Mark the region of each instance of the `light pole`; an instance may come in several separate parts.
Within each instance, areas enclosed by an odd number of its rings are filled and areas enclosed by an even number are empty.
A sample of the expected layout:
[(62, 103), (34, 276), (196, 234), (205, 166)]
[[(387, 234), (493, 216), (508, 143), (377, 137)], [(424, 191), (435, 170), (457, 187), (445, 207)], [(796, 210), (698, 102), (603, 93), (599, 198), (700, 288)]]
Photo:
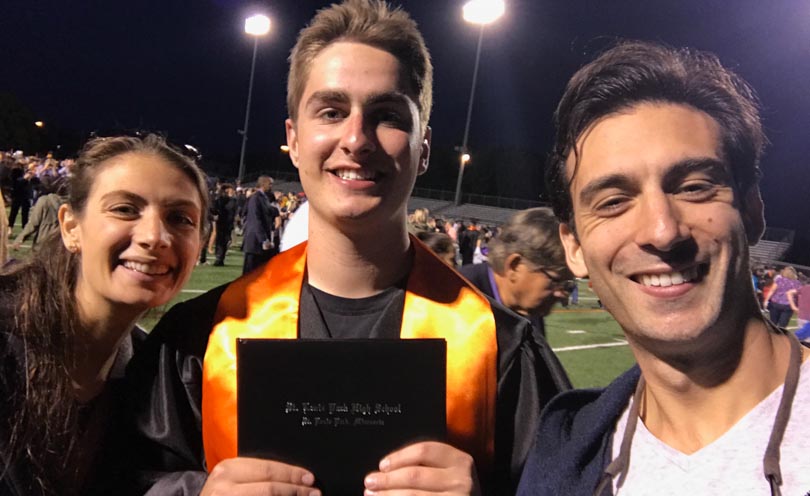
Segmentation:
[(249, 118), (255, 69), (258, 41), (259, 37), (268, 34), (270, 27), (270, 19), (264, 15), (256, 14), (246, 19), (245, 24), (245, 32), (254, 37), (254, 43), (249, 84), (244, 126), (240, 132), (242, 135), (242, 140), (237, 183), (241, 184), (244, 175), (245, 167), (244, 160), (248, 135)]
[(461, 202), (461, 189), (464, 170), (466, 163), (471, 159), (467, 149), (467, 145), (475, 91), (482, 44), (485, 26), (497, 20), (504, 13), (505, 7), (503, 0), (471, 0), (463, 6), (463, 17), (468, 22), (480, 25), (474, 68), (463, 137), (459, 160), (459, 167), (454, 202), (457, 207)]

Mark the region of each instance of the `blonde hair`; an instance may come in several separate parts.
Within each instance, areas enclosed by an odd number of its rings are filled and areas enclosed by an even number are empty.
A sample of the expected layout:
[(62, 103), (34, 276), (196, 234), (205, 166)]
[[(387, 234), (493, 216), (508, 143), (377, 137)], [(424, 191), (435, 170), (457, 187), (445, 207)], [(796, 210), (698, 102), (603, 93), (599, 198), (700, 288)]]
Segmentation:
[(433, 69), (427, 47), (415, 21), (402, 8), (392, 8), (383, 0), (347, 0), (319, 11), (308, 26), (301, 30), (289, 57), (290, 67), (287, 90), (287, 104), (289, 117), (294, 123), (297, 118), (298, 109), (313, 62), (317, 55), (331, 44), (340, 41), (363, 43), (391, 53), (401, 64), (410, 89), (416, 97), (421, 118), (421, 133), (426, 131), (432, 104), (432, 91)]

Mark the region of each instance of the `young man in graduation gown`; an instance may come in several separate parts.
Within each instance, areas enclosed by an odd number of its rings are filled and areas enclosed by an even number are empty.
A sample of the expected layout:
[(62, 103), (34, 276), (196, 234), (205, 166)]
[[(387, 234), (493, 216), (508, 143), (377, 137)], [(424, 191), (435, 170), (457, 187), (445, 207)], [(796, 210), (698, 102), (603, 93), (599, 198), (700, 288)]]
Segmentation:
[(760, 157), (765, 140), (753, 91), (713, 55), (643, 42), (627, 42), (610, 49), (572, 76), (556, 112), (557, 136), (548, 178), (569, 266), (578, 277), (590, 276), (595, 293), (621, 326), (638, 364), (604, 389), (563, 392), (544, 409), (536, 444), (526, 464), (519, 495), (671, 495), (805, 495), (810, 487), (807, 456), (810, 451), (810, 350), (763, 317), (750, 279), (749, 246), (756, 243), (764, 230), (763, 205), (758, 185)]
[(446, 494), (513, 493), (543, 404), (555, 393), (568, 387), (567, 377), (545, 342), (533, 339), (529, 322), (488, 299), (406, 233), (406, 204), (417, 176), (428, 168), (432, 69), (423, 38), (408, 15), (377, 0), (350, 0), (320, 11), (300, 35), (290, 57), (287, 133), (290, 154), (309, 200), (309, 241), (277, 256), (267, 264), (229, 284), (171, 309), (152, 334), (146, 352), (132, 367), (140, 442), (141, 488), (159, 494), (319, 494), (313, 483), (318, 474), (277, 461), (236, 457), (235, 338), (387, 338), (438, 337), (447, 341), (447, 442), (420, 442), (386, 455), (363, 482), (367, 494), (390, 494), (399, 490)]

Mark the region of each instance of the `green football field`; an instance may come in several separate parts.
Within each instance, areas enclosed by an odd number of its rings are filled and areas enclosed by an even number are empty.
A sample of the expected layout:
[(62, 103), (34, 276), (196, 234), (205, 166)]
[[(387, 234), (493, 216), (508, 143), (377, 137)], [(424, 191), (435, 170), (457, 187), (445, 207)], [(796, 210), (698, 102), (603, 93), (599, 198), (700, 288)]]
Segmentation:
[[(595, 297), (585, 283), (580, 283), (580, 303), (566, 308), (556, 307), (550, 316), (546, 318), (546, 326), (549, 342), (556, 351), (576, 387), (592, 387), (605, 385), (633, 364), (634, 360), (619, 327), (609, 314), (599, 308)], [(205, 291), (234, 279), (241, 274), (242, 257), (240, 252), (231, 249), (226, 258), (224, 267), (216, 267), (209, 265), (200, 265), (196, 267), (189, 282), (178, 296), (163, 309), (156, 309), (145, 316), (141, 323), (146, 329), (151, 329), (164, 310), (168, 308), (174, 303), (194, 297)], [(209, 264), (214, 260), (209, 255)]]
[[(559, 304), (545, 320), (548, 340), (568, 372), (574, 386), (579, 388), (604, 386), (636, 362), (617, 323), (608, 313), (600, 308), (595, 295), (584, 282), (579, 282), (579, 303), (563, 309)], [(184, 289), (167, 308), (176, 302), (191, 298), (205, 291), (234, 279), (241, 274), (242, 255), (239, 251), (230, 250), (223, 267), (201, 265), (196, 267), (190, 280)], [(153, 327), (163, 310), (158, 309), (145, 316), (141, 324), (148, 329)], [(796, 326), (795, 316), (788, 328)], [(214, 259), (209, 256), (209, 264)]]
[[(579, 282), (580, 303), (563, 308), (557, 305), (545, 320), (548, 340), (568, 372), (574, 386), (579, 388), (604, 386), (634, 363), (634, 359), (617, 324), (607, 312), (599, 308), (596, 297), (588, 288), (586, 283)], [(176, 302), (186, 300), (234, 279), (241, 274), (242, 253), (232, 249), (227, 255), (224, 268), (207, 265), (200, 265), (196, 267), (189, 282), (178, 296), (168, 305), (163, 308), (152, 310), (143, 317), (141, 325), (150, 331), (164, 311)], [(29, 251), (29, 245), (23, 245), (22, 250), (10, 253), (11, 257), (26, 258)], [(14, 229), (15, 237), (21, 228), (18, 224)], [(796, 326), (795, 317), (788, 328)], [(209, 263), (213, 263), (213, 256), (209, 256)]]

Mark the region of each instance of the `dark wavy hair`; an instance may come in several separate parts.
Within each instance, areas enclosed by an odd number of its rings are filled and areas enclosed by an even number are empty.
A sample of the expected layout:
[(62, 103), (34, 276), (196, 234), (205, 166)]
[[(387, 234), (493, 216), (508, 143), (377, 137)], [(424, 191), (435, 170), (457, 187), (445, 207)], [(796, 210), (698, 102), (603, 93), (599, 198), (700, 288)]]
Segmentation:
[[(25, 466), (25, 482), (33, 494), (75, 494), (80, 488), (74, 486), (77, 479), (78, 441), (82, 433), (78, 418), (78, 408), (69, 374), (77, 360), (81, 359), (76, 350), (77, 338), (82, 331), (74, 296), (77, 282), (80, 256), (65, 249), (59, 233), (47, 238), (28, 262), (18, 264), (0, 275), (0, 316), (7, 327), (2, 330), (7, 336), (5, 349), (0, 349), (0, 370), (3, 389), (10, 393), (3, 408), (7, 408), (4, 429), (9, 438), (3, 440), (5, 451), (3, 459), (9, 465), (0, 469), (0, 479), (11, 465)], [(69, 182), (68, 204), (78, 216), (83, 213), (95, 179), (101, 174), (110, 159), (126, 153), (145, 153), (160, 156), (186, 174), (198, 190), (203, 213), (207, 211), (208, 195), (204, 175), (193, 160), (154, 133), (139, 137), (94, 138), (85, 145), (73, 169)], [(200, 227), (201, 236), (207, 228), (203, 214)]]
[(566, 166), (569, 156), (573, 153), (576, 160), (571, 178), (576, 174), (578, 160), (576, 144), (579, 137), (601, 118), (644, 102), (660, 102), (686, 105), (706, 113), (719, 123), (722, 135), (723, 156), (733, 175), (737, 192), (742, 193), (757, 185), (761, 175), (759, 165), (766, 140), (760, 120), (758, 100), (750, 86), (736, 74), (723, 66), (715, 55), (685, 48), (677, 49), (646, 41), (625, 41), (604, 52), (597, 58), (577, 71), (569, 81), (554, 115), (556, 135), (546, 170), (546, 182), (554, 211), (558, 218), (573, 228), (573, 209)]

